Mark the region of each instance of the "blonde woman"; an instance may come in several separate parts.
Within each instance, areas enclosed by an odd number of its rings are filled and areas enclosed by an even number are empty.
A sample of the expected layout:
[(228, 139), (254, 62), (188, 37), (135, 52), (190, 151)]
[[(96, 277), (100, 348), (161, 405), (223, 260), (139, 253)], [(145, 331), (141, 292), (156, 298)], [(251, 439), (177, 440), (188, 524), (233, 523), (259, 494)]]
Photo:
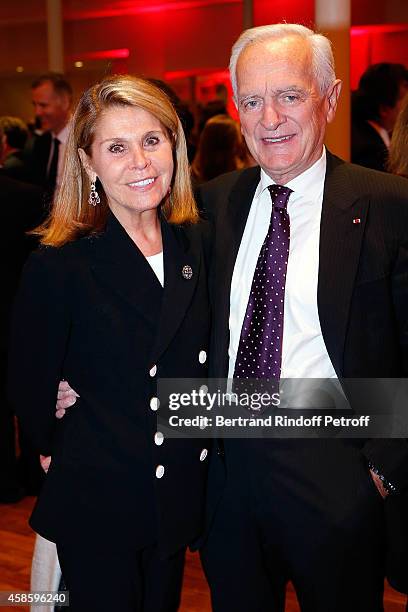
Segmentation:
[[(71, 611), (176, 612), (179, 602), (185, 547), (201, 534), (208, 452), (202, 440), (166, 440), (157, 425), (157, 377), (205, 377), (208, 327), (206, 267), (201, 228), (191, 190), (185, 142), (180, 122), (167, 96), (147, 80), (121, 75), (104, 81), (84, 92), (72, 120), (62, 184), (49, 221), (39, 229), (43, 247), (31, 257), (26, 267), (16, 305), (13, 325), (10, 388), (21, 421), (39, 452), (52, 457), (46, 481), (31, 518), (31, 526), (44, 537), (56, 543), (62, 572), (70, 594)], [(75, 406), (60, 420), (55, 419), (55, 401), (59, 380), (66, 379), (79, 395)]]

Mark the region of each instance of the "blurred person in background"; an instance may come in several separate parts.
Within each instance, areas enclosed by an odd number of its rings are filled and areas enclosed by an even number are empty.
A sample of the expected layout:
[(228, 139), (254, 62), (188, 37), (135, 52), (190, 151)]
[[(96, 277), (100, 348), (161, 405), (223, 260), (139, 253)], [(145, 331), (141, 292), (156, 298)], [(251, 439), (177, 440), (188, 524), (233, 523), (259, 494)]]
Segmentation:
[(217, 115), (228, 115), (227, 107), (223, 99), (218, 99), (211, 100), (199, 109), (198, 130), (198, 134), (200, 135), (209, 119)]
[(358, 88), (352, 95), (351, 162), (381, 171), (386, 171), (389, 145), (392, 132), (403, 100), (408, 90), (408, 71), (403, 64), (387, 63), (379, 63), (371, 66), (364, 72), (360, 79)]
[(160, 79), (152, 78), (148, 78), (149, 82), (158, 87), (168, 96), (172, 104), (175, 109), (183, 127), (184, 135), (186, 140), (188, 160), (191, 163), (194, 158), (196, 149), (193, 136), (194, 124), (194, 117), (187, 103), (182, 101), (168, 83)]
[(0, 503), (15, 503), (25, 495), (37, 495), (42, 479), (38, 453), (35, 453), (23, 432), (19, 431), (18, 441), (20, 454), (17, 460), (15, 416), (13, 409), (7, 398), (6, 391), (6, 376), (9, 348), (9, 326), (12, 303), (17, 289), (22, 268), (29, 253), (36, 245), (35, 239), (26, 235), (27, 231), (33, 229), (42, 219), (42, 190), (36, 186), (17, 181), (0, 172), (0, 201), (3, 229), (0, 245), (0, 271), (2, 286), (2, 298), (0, 302)]
[(13, 178), (24, 181), (27, 177), (27, 171), (24, 156), (24, 148), (26, 144), (28, 136), (28, 129), (26, 125), (20, 118), (11, 116), (4, 116), (0, 118), (0, 165), (3, 173)]
[(387, 167), (389, 172), (408, 178), (408, 96), (406, 96), (402, 104), (401, 109), (396, 121), (392, 135), (389, 153), (389, 157)]
[(222, 101), (226, 107), (228, 103), (228, 89), (225, 83), (218, 83), (215, 88), (216, 98)]
[(219, 114), (209, 119), (205, 125), (200, 137), (197, 152), (192, 165), (192, 173), (193, 181), (197, 184), (207, 181), (227, 172), (241, 169), (249, 165), (249, 156), (238, 123), (228, 115), (224, 114)]
[(61, 181), (64, 155), (68, 134), (68, 126), (71, 115), (72, 95), (72, 88), (70, 84), (62, 74), (50, 72), (41, 76), (34, 80), (31, 90), (32, 102), (36, 118), (40, 123), (44, 134), (34, 137), (28, 159), (29, 169), (31, 181), (46, 188), (47, 204), (51, 203), (55, 191)]

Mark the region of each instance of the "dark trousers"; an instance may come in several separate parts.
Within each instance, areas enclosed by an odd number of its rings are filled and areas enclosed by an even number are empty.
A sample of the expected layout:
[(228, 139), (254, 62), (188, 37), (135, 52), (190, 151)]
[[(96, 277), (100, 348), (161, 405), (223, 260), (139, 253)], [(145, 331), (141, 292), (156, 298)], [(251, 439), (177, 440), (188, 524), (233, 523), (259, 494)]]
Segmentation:
[(176, 612), (179, 607), (184, 565), (185, 548), (166, 560), (160, 559), (155, 546), (139, 550), (96, 550), (91, 547), (87, 548), (86, 542), (77, 541), (56, 545), (62, 572), (66, 586), (69, 592), (69, 612), (113, 612), (117, 610), (121, 612)]
[(302, 612), (383, 612), (383, 532), (383, 500), (375, 488), (359, 450), (335, 440), (248, 441), (226, 440), (226, 484), (207, 539), (201, 553), (203, 565), (211, 590), (213, 612), (280, 612), (284, 610), (285, 586), (288, 580), (293, 582)]

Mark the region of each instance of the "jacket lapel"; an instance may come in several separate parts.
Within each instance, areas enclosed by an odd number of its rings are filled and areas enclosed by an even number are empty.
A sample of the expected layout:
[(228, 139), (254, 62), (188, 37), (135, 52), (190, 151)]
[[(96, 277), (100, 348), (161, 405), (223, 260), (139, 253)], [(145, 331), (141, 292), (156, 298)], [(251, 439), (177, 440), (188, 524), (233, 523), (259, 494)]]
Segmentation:
[(343, 356), (350, 304), (355, 280), (358, 268), (360, 254), (369, 205), (369, 200), (367, 196), (356, 195), (357, 191), (353, 189), (353, 182), (350, 166), (327, 152), (327, 167), (323, 201), (320, 235), (318, 290), (318, 303), (319, 315), (323, 337), (330, 357), (337, 374), (341, 377), (343, 369)]
[(109, 214), (105, 232), (97, 236), (92, 236), (87, 239), (92, 252), (91, 261), (91, 269), (98, 279), (98, 284), (106, 288), (108, 292), (118, 295), (137, 311), (138, 315), (151, 322), (158, 319), (160, 312), (163, 290), (158, 280), (146, 259), (114, 215)]
[(162, 218), (162, 232), (164, 259), (164, 287), (161, 314), (158, 326), (156, 338), (152, 348), (151, 357), (151, 362), (155, 364), (171, 342), (181, 323), (192, 299), (200, 273), (201, 255), (197, 241), (190, 240), (186, 229), (169, 224)]
[(217, 298), (214, 304), (214, 316), (218, 324), (215, 325), (215, 335), (214, 348), (216, 352), (215, 358), (216, 362), (215, 370), (219, 376), (228, 376), (229, 322), (231, 282), (236, 259), (255, 191), (260, 179), (260, 168), (256, 167), (243, 171), (240, 175), (229, 196), (228, 202), (223, 213), (218, 222), (217, 233), (215, 288)]

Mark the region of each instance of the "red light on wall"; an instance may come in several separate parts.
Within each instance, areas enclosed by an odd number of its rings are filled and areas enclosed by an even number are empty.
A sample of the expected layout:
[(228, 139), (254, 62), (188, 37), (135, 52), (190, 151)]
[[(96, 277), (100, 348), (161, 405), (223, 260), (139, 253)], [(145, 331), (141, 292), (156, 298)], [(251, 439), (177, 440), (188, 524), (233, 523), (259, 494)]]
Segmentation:
[[(167, 2), (155, 2), (151, 0), (148, 2), (136, 2), (133, 0), (123, 0), (116, 6), (112, 1), (111, 5), (107, 4), (97, 9), (85, 10), (70, 10), (64, 11), (64, 18), (70, 20), (76, 20), (102, 18), (117, 17), (121, 17), (127, 15), (137, 15), (151, 13), (161, 13), (169, 11), (173, 11), (215, 6), (220, 4), (220, 0), (167, 0)], [(222, 0), (222, 4), (241, 4), (242, 0)]]
[(126, 47), (121, 49), (116, 49), (87, 52), (82, 53), (71, 58), (73, 61), (82, 60), (101, 60), (108, 59), (106, 60), (117, 59), (125, 59), (129, 58), (130, 52)]
[(165, 72), (164, 76), (165, 80), (171, 80), (184, 78), (196, 76), (200, 76), (212, 74), (216, 73), (218, 79), (229, 78), (229, 73), (227, 70), (223, 70), (219, 68), (193, 68), (195, 69), (173, 71), (169, 71)]
[(350, 53), (352, 60), (350, 68), (350, 86), (352, 90), (356, 89), (360, 78), (364, 71), (372, 64), (383, 62), (401, 63), (408, 66), (408, 24), (377, 24), (379, 25), (356, 26), (351, 28), (350, 47)]
[(374, 34), (372, 35), (388, 33), (401, 32), (408, 31), (408, 24), (377, 24), (375, 25), (359, 26), (355, 26), (351, 28), (351, 35), (368, 34)]
[(264, 25), (284, 21), (289, 22), (301, 23), (311, 28), (314, 20), (315, 12), (315, 0), (257, 0), (254, 3), (254, 25)]

